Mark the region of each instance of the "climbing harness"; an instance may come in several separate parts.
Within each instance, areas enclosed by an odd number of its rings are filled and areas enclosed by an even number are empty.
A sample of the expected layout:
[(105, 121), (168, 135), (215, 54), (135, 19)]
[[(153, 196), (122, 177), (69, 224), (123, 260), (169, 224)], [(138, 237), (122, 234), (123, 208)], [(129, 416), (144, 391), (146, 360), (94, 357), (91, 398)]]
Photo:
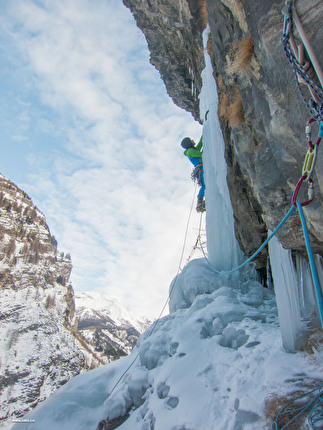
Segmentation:
[(193, 170), (191, 175), (191, 179), (195, 182), (200, 186), (202, 185), (201, 177), (202, 169), (202, 163), (197, 165), (196, 165)]
[[(275, 420), (272, 425), (272, 430), (281, 430), (285, 429), (305, 412), (310, 408), (311, 408), (308, 419), (308, 422), (312, 429), (322, 429), (323, 421), (323, 385), (321, 385), (316, 388), (308, 392), (301, 395), (290, 401), (281, 409), (277, 415)], [(299, 406), (295, 405), (294, 408), (289, 408), (296, 402), (315, 394), (315, 396), (304, 404), (305, 405)], [(286, 417), (290, 418), (288, 422), (281, 427), (279, 427), (279, 421)]]
[[(293, 0), (286, 0), (284, 9), (283, 10), (284, 17), (283, 30), (281, 41), (286, 55), (292, 66), (298, 90), (307, 108), (314, 120), (323, 121), (323, 74), (317, 59), (304, 31), (297, 13), (295, 9)], [(292, 28), (294, 22), (303, 43), (297, 47), (293, 35)], [(313, 99), (307, 100), (302, 91), (299, 83), (303, 83), (307, 85)], [(304, 45), (311, 62), (311, 64), (305, 61), (304, 56)], [(316, 76), (321, 85), (321, 86), (315, 82)]]

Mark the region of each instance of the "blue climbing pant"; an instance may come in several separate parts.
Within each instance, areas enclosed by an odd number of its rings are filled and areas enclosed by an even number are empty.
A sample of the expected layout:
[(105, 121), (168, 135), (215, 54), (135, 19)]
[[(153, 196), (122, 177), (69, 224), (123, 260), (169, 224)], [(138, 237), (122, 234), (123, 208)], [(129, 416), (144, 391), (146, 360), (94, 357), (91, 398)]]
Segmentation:
[(205, 193), (205, 188), (204, 175), (204, 171), (202, 166), (201, 168), (200, 179), (201, 183), (201, 187), (198, 194), (198, 198), (203, 197), (204, 197)]

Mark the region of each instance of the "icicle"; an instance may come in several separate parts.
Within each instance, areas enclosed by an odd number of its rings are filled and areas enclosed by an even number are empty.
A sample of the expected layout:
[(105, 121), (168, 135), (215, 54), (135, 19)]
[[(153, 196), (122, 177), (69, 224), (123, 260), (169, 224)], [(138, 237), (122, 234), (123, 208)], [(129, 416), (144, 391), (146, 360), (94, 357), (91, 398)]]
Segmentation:
[(291, 252), (284, 249), (276, 237), (273, 237), (269, 244), (269, 251), (275, 291), (279, 319), (283, 346), (288, 352), (294, 352), (299, 349), (301, 345), (302, 327), (300, 315), (299, 299), (298, 292), (296, 271), (291, 258)]
[[(227, 174), (227, 169), (225, 157), (225, 145), (217, 114), (218, 98), (217, 90), (210, 58), (205, 48), (205, 59), (206, 67), (202, 73), (203, 85), (200, 96), (200, 109), (201, 115), (204, 121), (203, 134), (203, 161), (205, 174), (206, 190), (206, 200), (207, 212), (206, 219), (207, 241), (208, 253), (210, 262), (219, 270), (229, 270), (239, 265), (242, 261), (242, 254), (235, 236), (233, 212), (226, 178)], [(208, 28), (203, 32), (204, 44), (206, 48), (209, 31)]]
[(312, 277), (309, 265), (307, 261), (301, 254), (297, 253), (296, 256), (296, 261), (297, 277), (299, 293), (300, 305), (300, 311), (302, 319), (306, 322), (310, 321), (316, 308), (316, 302)]
[(323, 284), (323, 256), (322, 258), (319, 254), (315, 255), (315, 261), (318, 274), (318, 276), (320, 281), (321, 287)]

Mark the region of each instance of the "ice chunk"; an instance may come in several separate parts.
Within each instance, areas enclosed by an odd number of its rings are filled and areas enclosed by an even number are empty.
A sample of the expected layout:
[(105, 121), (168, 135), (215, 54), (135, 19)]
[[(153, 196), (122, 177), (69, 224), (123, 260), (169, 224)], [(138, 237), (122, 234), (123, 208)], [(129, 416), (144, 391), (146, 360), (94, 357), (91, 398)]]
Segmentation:
[(153, 345), (150, 341), (146, 341), (141, 347), (139, 356), (140, 358), (141, 365), (146, 367), (149, 370), (153, 369), (159, 365), (160, 365), (163, 359), (169, 356), (167, 350), (160, 345), (159, 344), (155, 344)]
[(264, 296), (264, 287), (258, 282), (254, 280), (249, 280), (244, 283), (241, 287), (241, 292), (245, 295), (241, 297), (241, 300), (245, 303), (250, 305), (256, 307), (260, 306), (263, 302)]
[(237, 330), (233, 328), (229, 327), (224, 330), (221, 338), (219, 342), (221, 346), (237, 349), (243, 345), (248, 341), (249, 337), (250, 336), (246, 335), (245, 331), (241, 329)]
[(126, 415), (128, 409), (126, 399), (120, 396), (121, 397), (116, 397), (110, 400), (109, 407), (109, 420), (113, 420), (119, 417), (122, 417)]
[(169, 409), (173, 409), (176, 408), (179, 402), (179, 401), (178, 397), (169, 397), (166, 403), (167, 403), (167, 405)]
[(236, 421), (233, 430), (242, 430), (244, 429), (246, 425), (259, 421), (261, 418), (259, 415), (251, 411), (250, 411), (239, 409), (236, 414)]
[[(180, 274), (175, 277), (170, 286), (170, 300), (169, 304), (170, 312), (172, 313), (179, 309), (184, 309), (190, 307), (198, 295), (209, 294), (222, 287), (225, 282), (225, 275), (220, 274), (220, 275), (215, 274), (210, 268), (205, 259), (196, 259), (188, 263)], [(201, 303), (201, 307), (207, 305), (207, 300), (202, 302)]]
[(221, 334), (224, 328), (223, 324), (219, 318), (215, 318), (212, 324), (212, 327), (213, 335), (217, 335)]
[(168, 396), (170, 389), (170, 388), (164, 381), (157, 386), (157, 394), (160, 399), (164, 399)]
[(290, 252), (284, 249), (276, 237), (273, 237), (269, 243), (269, 251), (275, 290), (283, 347), (290, 352), (294, 352), (301, 347), (301, 343), (302, 325), (301, 325), (299, 301), (295, 268), (292, 261)]
[(127, 394), (131, 400), (132, 405), (136, 408), (140, 406), (144, 401), (143, 397), (145, 393), (149, 386), (148, 377), (148, 372), (141, 368), (135, 370), (129, 379), (127, 390)]

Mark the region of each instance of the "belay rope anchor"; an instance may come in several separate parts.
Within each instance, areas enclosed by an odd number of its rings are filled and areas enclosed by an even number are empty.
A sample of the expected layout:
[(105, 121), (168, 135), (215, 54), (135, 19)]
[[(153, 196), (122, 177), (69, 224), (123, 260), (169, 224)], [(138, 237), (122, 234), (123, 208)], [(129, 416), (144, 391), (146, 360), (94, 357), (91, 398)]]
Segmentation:
[[(323, 329), (323, 295), (315, 263), (305, 218), (302, 207), (308, 205), (314, 199), (314, 195), (312, 175), (316, 160), (319, 144), (323, 135), (323, 92), (321, 88), (315, 84), (306, 72), (302, 69), (303, 59), (303, 55), (302, 50), (299, 50), (299, 59), (302, 58), (302, 61), (298, 61), (291, 51), (289, 42), (291, 41), (295, 53), (296, 49), (291, 30), (292, 16), (294, 19), (298, 30), (307, 51), (309, 55), (319, 81), (323, 88), (323, 73), (311, 48), (296, 12), (293, 8), (294, 4), (294, 0), (288, 0), (284, 3), (286, 4), (282, 41), (285, 52), (292, 65), (298, 88), (302, 98), (313, 117), (306, 125), (306, 140), (309, 147), (304, 160), (302, 171), (302, 175), (297, 183), (293, 194), (292, 201), (293, 207), (297, 207), (298, 209), (303, 231), (318, 307), (321, 324)], [(283, 407), (277, 415), (272, 427), (273, 430), (279, 430), (278, 422), (281, 417), (286, 416), (290, 417), (289, 422), (282, 426), (280, 430), (287, 428), (293, 422), (304, 412), (311, 408), (308, 419), (308, 423), (312, 429), (316, 429), (323, 428), (323, 384), (315, 389), (293, 400)], [(308, 191), (308, 200), (302, 203), (297, 198), (299, 190), (303, 182), (308, 182), (309, 186)], [(305, 397), (313, 393), (317, 393), (315, 397), (303, 406), (290, 409), (287, 408), (296, 401)], [(300, 81), (307, 84), (314, 100), (308, 104), (299, 86)], [(316, 120), (319, 125), (319, 131), (317, 139), (314, 144), (311, 140), (311, 124)], [(312, 107), (316, 111), (313, 115)]]
[(318, 150), (321, 139), (323, 136), (323, 123), (320, 124), (320, 130), (316, 142), (312, 144), (311, 137), (311, 125), (315, 120), (313, 117), (306, 125), (306, 138), (309, 148), (306, 154), (303, 165), (302, 171), (302, 175), (298, 181), (293, 194), (292, 201), (293, 206), (296, 206), (296, 202), (299, 190), (303, 182), (308, 182), (309, 185), (308, 190), (308, 200), (300, 204), (303, 206), (305, 206), (312, 202), (314, 198), (314, 194), (313, 181), (311, 177), (314, 169), (317, 157)]
[[(284, 16), (283, 28), (283, 32), (281, 40), (285, 53), (291, 64), (294, 72), (298, 89), (303, 100), (312, 116), (312, 118), (307, 122), (305, 131), (306, 139), (309, 148), (305, 157), (302, 170), (302, 174), (296, 185), (292, 198), (292, 205), (298, 209), (303, 229), (306, 246), (317, 300), (322, 328), (323, 328), (323, 295), (315, 264), (310, 242), (305, 219), (302, 208), (312, 202), (314, 198), (314, 192), (312, 176), (316, 161), (319, 146), (323, 133), (323, 72), (306, 35), (294, 6), (294, 0), (286, 0), (283, 12)], [(300, 188), (303, 182), (308, 182), (308, 200), (302, 203), (297, 199)], [(304, 96), (300, 87), (300, 82), (305, 83), (308, 87), (313, 98), (310, 104)], [(311, 125), (315, 120), (319, 126), (319, 132), (316, 142), (312, 142), (311, 135)], [(294, 22), (303, 44), (297, 47), (293, 36), (292, 29), (293, 22)], [(305, 62), (303, 49), (304, 45), (311, 63)], [(319, 86), (314, 80), (316, 76)], [(296, 58), (296, 52), (298, 49), (298, 58)]]

